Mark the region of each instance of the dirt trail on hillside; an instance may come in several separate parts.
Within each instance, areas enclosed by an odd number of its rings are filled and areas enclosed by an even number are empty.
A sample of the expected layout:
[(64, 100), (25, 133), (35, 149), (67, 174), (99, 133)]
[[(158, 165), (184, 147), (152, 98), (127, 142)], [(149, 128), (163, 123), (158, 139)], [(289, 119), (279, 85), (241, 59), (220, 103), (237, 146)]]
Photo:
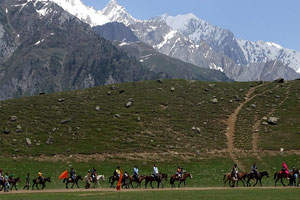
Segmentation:
[(255, 95), (251, 96), (256, 89), (262, 86), (263, 85), (259, 85), (250, 89), (247, 93), (245, 97), (245, 101), (242, 102), (234, 111), (229, 117), (227, 121), (227, 133), (226, 131), (227, 141), (228, 151), (232, 160), (235, 162), (233, 163), (238, 163), (240, 168), (245, 171), (245, 167), (240, 163), (239, 163), (237, 158), (235, 154), (234, 140), (235, 132), (235, 127), (238, 115), (241, 110), (244, 106), (246, 104), (254, 98), (257, 96)]
[[(122, 188), (121, 193), (128, 192), (138, 192), (167, 191), (197, 191), (218, 190), (259, 190), (274, 189), (278, 190), (281, 189), (285, 189), (285, 190), (289, 189), (293, 189), (294, 188), (280, 187), (251, 187), (253, 188), (245, 187), (239, 187), (235, 188), (225, 187), (183, 187), (181, 188), (174, 188), (154, 189), (123, 189)], [(11, 191), (7, 193), (1, 192), (0, 191), (0, 196), (3, 195), (25, 194), (41, 194), (62, 193), (79, 193), (78, 196), (84, 196), (95, 195), (99, 192), (119, 192), (115, 189), (105, 188), (101, 189), (89, 189), (91, 190), (83, 189), (72, 189), (74, 190), (68, 189), (49, 189), (37, 191), (29, 190), (25, 190)], [(80, 193), (84, 193), (85, 194), (80, 194)], [(97, 193), (95, 194), (92, 193)]]

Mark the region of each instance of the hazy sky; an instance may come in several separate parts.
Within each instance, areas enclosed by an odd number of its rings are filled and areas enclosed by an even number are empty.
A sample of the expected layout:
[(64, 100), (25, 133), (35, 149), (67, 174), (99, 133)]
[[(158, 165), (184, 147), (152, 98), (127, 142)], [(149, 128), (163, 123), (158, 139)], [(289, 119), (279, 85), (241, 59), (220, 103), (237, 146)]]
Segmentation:
[[(134, 17), (138, 19), (146, 19), (166, 13), (170, 15), (193, 13), (200, 18), (212, 24), (226, 29), (230, 29), (239, 39), (245, 39), (255, 41), (260, 40), (267, 41), (271, 41), (279, 44), (286, 48), (294, 49), (300, 51), (300, 0), (118, 0), (118, 3), (126, 8), (129, 13)], [(82, 0), (86, 5), (91, 6), (98, 10), (104, 8), (109, 1), (110, 0)]]

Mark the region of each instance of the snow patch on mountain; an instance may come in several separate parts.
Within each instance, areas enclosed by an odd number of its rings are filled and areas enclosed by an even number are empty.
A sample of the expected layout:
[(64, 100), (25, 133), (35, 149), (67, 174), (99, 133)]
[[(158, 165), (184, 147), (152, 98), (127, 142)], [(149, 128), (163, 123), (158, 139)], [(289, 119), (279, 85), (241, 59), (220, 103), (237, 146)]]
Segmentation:
[(92, 26), (103, 25), (109, 22), (111, 22), (110, 21), (107, 16), (103, 15), (102, 11), (98, 11), (91, 7), (89, 7), (85, 5), (80, 1), (82, 0), (51, 0), (60, 6), (66, 11), (75, 16), (84, 22), (89, 24)]
[(241, 47), (246, 58), (249, 63), (253, 63), (266, 62), (274, 60), (278, 60), (282, 62), (283, 64), (287, 65), (293, 69), (298, 73), (300, 73), (300, 52), (298, 52), (294, 50), (284, 48), (276, 43), (270, 42), (259, 41), (255, 42), (244, 40), (238, 40), (238, 42)]

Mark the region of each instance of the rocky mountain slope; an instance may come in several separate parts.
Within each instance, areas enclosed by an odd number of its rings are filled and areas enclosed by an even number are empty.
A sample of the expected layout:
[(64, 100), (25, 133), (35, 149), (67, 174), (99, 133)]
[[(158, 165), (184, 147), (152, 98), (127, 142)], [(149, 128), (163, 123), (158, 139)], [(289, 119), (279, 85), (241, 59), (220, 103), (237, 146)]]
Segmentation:
[(4, 99), (26, 95), (33, 95), (42, 92), (53, 92), (83, 88), (92, 87), (99, 85), (121, 82), (144, 80), (151, 78), (158, 78), (153, 73), (140, 64), (135, 58), (130, 56), (114, 47), (110, 42), (100, 38), (88, 25), (82, 22), (77, 18), (65, 11), (59, 6), (51, 1), (43, 0), (3, 0), (0, 2), (1, 16), (1, 43), (2, 61), (0, 71), (0, 99)]
[[(116, 21), (122, 23), (131, 28), (140, 41), (147, 43), (160, 52), (166, 55), (174, 57), (186, 62), (192, 63), (200, 67), (217, 69), (224, 72), (227, 76), (235, 80), (240, 80), (240, 77), (234, 76), (238, 67), (241, 70), (246, 70), (242, 73), (248, 73), (247, 77), (253, 77), (260, 71), (266, 71), (267, 68), (257, 70), (256, 66), (265, 67), (267, 62), (271, 62), (278, 60), (281, 65), (277, 64), (276, 67), (279, 67), (276, 74), (271, 74), (273, 80), (279, 76), (288, 79), (298, 76), (296, 72), (300, 70), (300, 53), (295, 51), (281, 48), (277, 48), (274, 53), (273, 46), (267, 43), (244, 41), (237, 39), (232, 32), (212, 25), (198, 18), (192, 14), (173, 16), (165, 15), (144, 21), (138, 20), (131, 16), (124, 7), (120, 6), (116, 0), (112, 0), (102, 11), (96, 11), (105, 17), (92, 18), (100, 24), (104, 18), (110, 21)], [(283, 69), (289, 67), (296, 71), (285, 70)], [(80, 12), (86, 12), (82, 10), (76, 15), (81, 16)], [(89, 24), (94, 27), (94, 22)], [(75, 10), (64, 7), (67, 10)], [(206, 46), (210, 47), (208, 52)], [(216, 55), (211, 58), (210, 55)], [(235, 66), (230, 68), (227, 66)], [(291, 73), (284, 73), (288, 71)], [(249, 74), (250, 72), (255, 74)]]

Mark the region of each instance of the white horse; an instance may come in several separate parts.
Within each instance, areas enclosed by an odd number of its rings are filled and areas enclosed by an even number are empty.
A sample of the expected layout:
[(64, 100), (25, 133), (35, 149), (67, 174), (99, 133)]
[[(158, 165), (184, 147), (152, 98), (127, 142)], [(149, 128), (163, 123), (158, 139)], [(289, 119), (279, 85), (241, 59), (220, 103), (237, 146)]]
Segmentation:
[(87, 175), (84, 177), (84, 181), (86, 182), (86, 186), (85, 187), (86, 189), (90, 189), (92, 184), (93, 184), (93, 188), (97, 188), (96, 187), (97, 184), (100, 189), (101, 187), (100, 182), (98, 181), (102, 180), (104, 183), (105, 179), (105, 176), (103, 175), (98, 175), (96, 178), (95, 182), (92, 182), (91, 178), (89, 179)]

